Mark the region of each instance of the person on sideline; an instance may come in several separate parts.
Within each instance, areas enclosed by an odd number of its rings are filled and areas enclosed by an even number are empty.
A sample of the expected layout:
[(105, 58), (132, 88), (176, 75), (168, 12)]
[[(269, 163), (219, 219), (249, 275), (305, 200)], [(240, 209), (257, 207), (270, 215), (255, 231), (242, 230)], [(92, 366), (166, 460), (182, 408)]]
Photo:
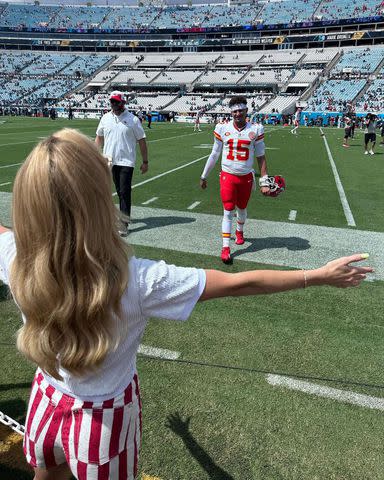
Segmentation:
[(201, 132), (202, 131), (200, 127), (200, 121), (202, 114), (202, 110), (198, 110), (195, 116), (194, 125), (194, 132), (199, 131), (197, 132)]
[(222, 244), (221, 259), (223, 263), (230, 264), (232, 260), (230, 249), (230, 240), (234, 210), (237, 209), (236, 245), (244, 244), (243, 228), (247, 217), (247, 207), (254, 182), (254, 157), (256, 157), (260, 171), (259, 187), (264, 195), (269, 195), (268, 177), (264, 141), (264, 130), (261, 124), (246, 123), (247, 111), (247, 99), (241, 95), (230, 98), (229, 105), (233, 120), (227, 124), (217, 124), (214, 133), (214, 143), (212, 151), (206, 163), (200, 179), (200, 185), (202, 189), (207, 189), (207, 178), (222, 152), (220, 180), (220, 194), (224, 209), (222, 224)]
[(106, 161), (92, 141), (75, 130), (64, 129), (41, 141), (32, 151), (17, 173), (13, 190), (13, 232), (0, 226), (0, 280), (9, 285), (14, 299), (22, 313), (23, 325), (18, 333), (17, 347), (26, 357), (37, 365), (28, 407), (24, 440), (24, 451), (28, 462), (35, 470), (35, 480), (68, 480), (72, 474), (77, 480), (95, 480), (106, 479), (133, 480), (137, 475), (138, 457), (141, 444), (141, 404), (136, 362), (138, 347), (149, 317), (187, 321), (197, 302), (220, 297), (264, 294), (321, 285), (340, 287), (358, 286), (372, 268), (350, 265), (368, 256), (359, 254), (334, 260), (319, 269), (294, 271), (260, 270), (232, 274), (218, 271), (179, 267), (132, 256), (126, 243), (118, 234), (116, 225), (118, 213), (112, 201), (111, 174)]
[(352, 135), (352, 121), (350, 117), (348, 116), (344, 116), (344, 133), (343, 142), (342, 146), (347, 148), (351, 147), (350, 146), (348, 142)]
[[(366, 117), (365, 124), (365, 131), (364, 129), (365, 137), (365, 155), (374, 155), (374, 150), (376, 142), (376, 134), (377, 122), (377, 118), (375, 114), (368, 113)], [(371, 143), (371, 147), (368, 151), (368, 145), (370, 141)]]
[(122, 218), (119, 232), (121, 236), (127, 236), (131, 215), (131, 191), (132, 180), (136, 159), (136, 144), (138, 142), (142, 158), (142, 162), (140, 169), (143, 174), (148, 171), (148, 158), (147, 147), (144, 130), (139, 119), (128, 111), (125, 107), (126, 99), (124, 93), (117, 91), (113, 91), (110, 96), (111, 111), (107, 112), (101, 119), (97, 128), (95, 142), (98, 147), (103, 149), (103, 153), (109, 160), (112, 166), (112, 175), (117, 194), (119, 198), (120, 210), (122, 213)]
[(302, 108), (298, 107), (294, 115), (294, 126), (292, 130), (290, 132), (293, 134), (297, 135), (297, 131), (299, 127), (300, 123), (301, 115)]

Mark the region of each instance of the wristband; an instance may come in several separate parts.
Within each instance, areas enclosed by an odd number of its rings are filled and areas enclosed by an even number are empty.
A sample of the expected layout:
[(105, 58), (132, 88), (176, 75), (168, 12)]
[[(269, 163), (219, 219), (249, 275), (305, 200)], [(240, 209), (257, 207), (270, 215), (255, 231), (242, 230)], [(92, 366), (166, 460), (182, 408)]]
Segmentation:
[(265, 175), (259, 178), (259, 187), (268, 187), (270, 186), (269, 183), (268, 175)]
[(207, 179), (206, 178), (201, 176), (200, 179), (202, 181), (206, 181)]
[(148, 160), (146, 161), (142, 161), (143, 164), (148, 164)]
[(304, 283), (303, 287), (304, 289), (307, 288), (308, 284), (308, 282), (306, 270), (302, 270), (303, 273)]

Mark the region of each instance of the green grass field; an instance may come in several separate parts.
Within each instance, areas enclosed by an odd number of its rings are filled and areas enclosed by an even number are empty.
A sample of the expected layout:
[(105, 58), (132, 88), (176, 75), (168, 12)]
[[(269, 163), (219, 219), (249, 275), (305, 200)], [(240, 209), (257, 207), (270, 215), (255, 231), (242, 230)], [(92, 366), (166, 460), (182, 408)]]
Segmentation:
[[(373, 281), (365, 282), (359, 289), (339, 290), (326, 287), (251, 298), (223, 299), (198, 305), (187, 323), (151, 319), (142, 344), (181, 353), (174, 361), (139, 355), (138, 368), (141, 380), (144, 424), (140, 472), (143, 478), (158, 478), (162, 480), (281, 480), (363, 480), (380, 480), (384, 478), (383, 432), (384, 386), (383, 360), (384, 321), (381, 308), (384, 291), (381, 248), (384, 237), (384, 192), (381, 185), (384, 172), (384, 148), (377, 145), (375, 156), (363, 156), (362, 133), (358, 132), (349, 149), (341, 147), (343, 130), (323, 130), (345, 195), (344, 209), (324, 140), (318, 128), (301, 128), (297, 137), (290, 134), (288, 127), (265, 127), (269, 173), (283, 175), (288, 183), (286, 192), (274, 200), (254, 193), (249, 205), (249, 241), (238, 251), (233, 266), (224, 266), (219, 260), (221, 211), (218, 178), (219, 166), (211, 173), (207, 191), (199, 190), (199, 179), (212, 139), (213, 126), (203, 126), (202, 133), (195, 133), (189, 124), (155, 124), (147, 131), (150, 169), (146, 176), (135, 171), (133, 198), (133, 227), (129, 239), (137, 255), (183, 265), (239, 271), (258, 268), (313, 266), (338, 255), (352, 253), (366, 244), (376, 270)], [(39, 139), (64, 126), (76, 128), (93, 137), (97, 122), (14, 118), (6, 118), (0, 128), (0, 220), (9, 224), (9, 193), (19, 165)], [(0, 304), (2, 335), (0, 342), (0, 411), (23, 423), (34, 368), (15, 351), (15, 334), (22, 320), (12, 301), (3, 298)], [(8, 460), (21, 445), (12, 446), (0, 432), (0, 480), (20, 480), (33, 478), (19, 463)], [(276, 378), (309, 383), (310, 393), (273, 384), (271, 374)], [(345, 200), (357, 227), (348, 226)], [(351, 392), (364, 401), (358, 405), (343, 395)], [(291, 211), (297, 211), (296, 221), (288, 220)]]

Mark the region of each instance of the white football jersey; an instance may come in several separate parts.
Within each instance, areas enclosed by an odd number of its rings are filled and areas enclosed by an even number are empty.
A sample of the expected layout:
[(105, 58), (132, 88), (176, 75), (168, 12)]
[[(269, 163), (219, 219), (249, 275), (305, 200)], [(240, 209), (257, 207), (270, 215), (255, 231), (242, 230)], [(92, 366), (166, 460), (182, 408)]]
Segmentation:
[(264, 137), (264, 130), (262, 124), (252, 124), (248, 121), (241, 131), (235, 126), (233, 120), (226, 124), (217, 124), (214, 131), (215, 138), (223, 143), (222, 154), (222, 170), (229, 173), (237, 175), (245, 175), (253, 171), (253, 166), (255, 157), (263, 156), (265, 152)]

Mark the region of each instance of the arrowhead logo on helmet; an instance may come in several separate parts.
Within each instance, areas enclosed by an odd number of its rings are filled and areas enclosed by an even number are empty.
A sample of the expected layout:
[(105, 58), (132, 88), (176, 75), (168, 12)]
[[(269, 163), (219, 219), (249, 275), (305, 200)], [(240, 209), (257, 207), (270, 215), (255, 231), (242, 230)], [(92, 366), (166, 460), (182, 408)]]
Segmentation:
[(268, 180), (270, 191), (269, 196), (274, 197), (276, 197), (282, 193), (286, 188), (286, 184), (285, 179), (281, 176), (278, 175), (274, 176), (268, 176)]

